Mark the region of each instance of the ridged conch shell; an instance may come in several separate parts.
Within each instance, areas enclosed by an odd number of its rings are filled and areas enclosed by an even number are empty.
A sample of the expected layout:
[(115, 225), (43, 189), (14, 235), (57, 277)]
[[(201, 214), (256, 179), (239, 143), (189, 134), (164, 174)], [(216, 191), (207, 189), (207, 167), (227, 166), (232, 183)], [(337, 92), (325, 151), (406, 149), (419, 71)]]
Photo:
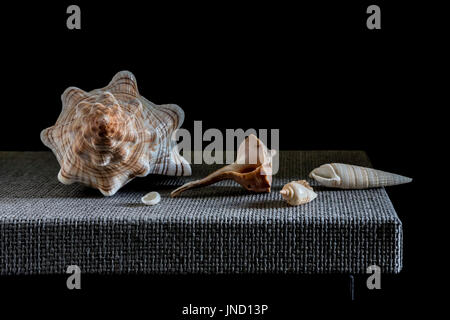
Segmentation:
[(156, 105), (147, 100), (139, 94), (134, 74), (126, 71), (117, 73), (107, 87), (87, 92), (74, 87), (67, 88), (62, 95), (62, 111), (55, 125), (42, 131), (41, 136), (42, 142), (53, 151), (61, 167), (58, 176), (59, 181), (65, 184), (79, 182), (98, 189), (106, 196), (113, 195), (125, 184), (135, 177), (141, 177), (151, 174), (176, 175), (191, 175), (190, 165), (177, 151), (175, 141), (171, 138), (174, 131), (180, 127), (184, 119), (184, 111), (175, 104)]
[(214, 172), (202, 179), (190, 182), (178, 188), (171, 192), (171, 197), (177, 196), (181, 193), (189, 189), (210, 185), (219, 181), (224, 180), (231, 179), (242, 185), (247, 190), (255, 192), (270, 192), (272, 180), (272, 157), (276, 154), (276, 150), (269, 150), (255, 135), (251, 134), (240, 145), (237, 152), (237, 157), (235, 162), (220, 169)]
[(352, 165), (337, 163), (331, 163), (329, 164), (325, 164), (315, 169), (310, 173), (310, 177), (316, 180), (320, 184), (327, 187), (346, 189), (361, 189), (390, 186), (412, 182), (412, 179), (410, 178), (395, 174), (369, 168)]
[(287, 203), (291, 205), (295, 206), (303, 204), (310, 202), (316, 198), (317, 194), (313, 190), (313, 188), (309, 185), (307, 181), (303, 180), (293, 181), (286, 184), (282, 189), (280, 193)]

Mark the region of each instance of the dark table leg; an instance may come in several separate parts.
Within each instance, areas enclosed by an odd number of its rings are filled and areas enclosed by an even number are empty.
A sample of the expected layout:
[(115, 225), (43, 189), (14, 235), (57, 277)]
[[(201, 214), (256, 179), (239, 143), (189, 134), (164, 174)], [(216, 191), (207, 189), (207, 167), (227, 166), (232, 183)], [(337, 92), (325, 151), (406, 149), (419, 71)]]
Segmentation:
[(354, 301), (355, 299), (355, 295), (354, 288), (355, 290), (354, 283), (354, 276), (351, 274), (349, 275), (350, 279), (350, 292), (351, 300)]

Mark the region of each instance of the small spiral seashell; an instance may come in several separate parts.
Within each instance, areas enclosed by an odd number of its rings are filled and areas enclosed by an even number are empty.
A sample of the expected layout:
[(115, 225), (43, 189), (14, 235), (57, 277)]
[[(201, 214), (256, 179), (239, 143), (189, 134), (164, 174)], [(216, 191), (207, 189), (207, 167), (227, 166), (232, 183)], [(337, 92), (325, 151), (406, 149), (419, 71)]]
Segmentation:
[(288, 204), (295, 206), (307, 203), (315, 199), (317, 195), (310, 186), (307, 181), (303, 180), (295, 181), (290, 182), (284, 186), (280, 192), (282, 196)]
[(337, 163), (329, 163), (316, 168), (310, 173), (310, 177), (314, 179), (323, 186), (335, 188), (348, 189), (361, 189), (390, 186), (412, 182), (411, 178), (406, 177), (399, 175), (369, 168), (352, 165)]
[(161, 197), (159, 193), (157, 192), (151, 192), (142, 197), (141, 200), (142, 202), (147, 205), (154, 205), (158, 204), (161, 200)]

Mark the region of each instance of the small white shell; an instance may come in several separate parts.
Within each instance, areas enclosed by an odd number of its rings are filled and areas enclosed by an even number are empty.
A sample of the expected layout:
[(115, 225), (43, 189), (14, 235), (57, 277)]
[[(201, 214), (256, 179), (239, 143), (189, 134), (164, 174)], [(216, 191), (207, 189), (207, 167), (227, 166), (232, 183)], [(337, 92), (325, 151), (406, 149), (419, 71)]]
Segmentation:
[(348, 189), (361, 189), (390, 186), (412, 182), (412, 179), (407, 177), (370, 168), (338, 163), (329, 163), (316, 168), (310, 173), (310, 177), (314, 179), (323, 186), (335, 188)]
[(154, 205), (159, 203), (161, 199), (161, 197), (159, 193), (157, 192), (151, 192), (142, 197), (141, 200), (142, 202), (147, 205)]
[(307, 203), (315, 199), (317, 195), (310, 186), (307, 181), (303, 180), (295, 181), (290, 182), (284, 186), (280, 192), (281, 194), (288, 204), (295, 206)]

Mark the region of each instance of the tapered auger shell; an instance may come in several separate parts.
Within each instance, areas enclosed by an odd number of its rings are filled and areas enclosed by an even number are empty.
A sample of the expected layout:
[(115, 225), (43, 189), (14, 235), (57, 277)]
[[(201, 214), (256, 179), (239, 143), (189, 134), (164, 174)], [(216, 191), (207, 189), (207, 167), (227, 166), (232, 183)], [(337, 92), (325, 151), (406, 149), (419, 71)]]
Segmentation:
[(412, 179), (407, 177), (370, 168), (338, 163), (328, 163), (330, 164), (325, 164), (315, 169), (310, 173), (310, 177), (316, 180), (320, 184), (327, 187), (346, 189), (361, 189), (390, 186), (412, 182)]

